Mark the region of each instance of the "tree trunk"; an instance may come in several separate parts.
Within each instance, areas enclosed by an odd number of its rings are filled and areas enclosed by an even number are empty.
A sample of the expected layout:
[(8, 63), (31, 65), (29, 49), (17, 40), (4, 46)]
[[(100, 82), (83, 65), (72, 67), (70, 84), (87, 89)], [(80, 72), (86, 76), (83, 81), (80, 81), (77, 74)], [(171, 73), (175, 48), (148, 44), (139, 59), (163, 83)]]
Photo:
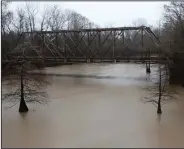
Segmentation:
[(161, 106), (162, 90), (161, 87), (162, 89), (162, 73), (161, 66), (159, 63), (159, 96), (158, 103), (157, 114), (161, 114), (162, 113)]
[(157, 114), (162, 114), (161, 105), (159, 101), (158, 103)]
[(19, 112), (28, 112), (28, 108), (24, 99), (24, 90), (23, 77), (23, 69), (21, 69), (21, 97), (19, 109)]
[(28, 108), (24, 99), (25, 98), (21, 98), (19, 109), (19, 112), (28, 112)]

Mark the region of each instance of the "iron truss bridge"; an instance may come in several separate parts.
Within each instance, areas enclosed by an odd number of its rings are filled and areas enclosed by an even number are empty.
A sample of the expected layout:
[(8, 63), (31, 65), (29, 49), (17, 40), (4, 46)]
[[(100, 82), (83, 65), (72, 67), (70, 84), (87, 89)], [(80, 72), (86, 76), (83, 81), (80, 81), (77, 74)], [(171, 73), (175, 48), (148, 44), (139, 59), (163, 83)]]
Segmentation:
[(24, 59), (32, 61), (41, 60), (48, 62), (61, 62), (65, 63), (74, 62), (106, 62), (104, 61), (112, 62), (124, 61), (151, 62), (156, 62), (160, 60), (166, 60), (168, 59), (166, 55), (162, 50), (161, 46), (161, 42), (158, 37), (154, 34), (150, 28), (145, 26), (138, 27), (128, 27), (106, 28), (87, 29), (75, 30), (69, 30), (47, 31), (23, 32), (20, 36), (16, 47), (10, 52), (6, 61), (16, 60), (18, 61)]

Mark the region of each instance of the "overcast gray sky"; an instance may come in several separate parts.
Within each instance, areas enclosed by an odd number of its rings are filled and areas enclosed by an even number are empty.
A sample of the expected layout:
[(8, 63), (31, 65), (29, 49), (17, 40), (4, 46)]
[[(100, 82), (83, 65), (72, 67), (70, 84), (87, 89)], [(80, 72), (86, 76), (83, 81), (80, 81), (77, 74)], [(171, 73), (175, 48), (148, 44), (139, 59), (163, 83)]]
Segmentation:
[[(41, 12), (43, 10), (45, 6), (54, 5), (59, 5), (61, 8), (66, 9), (71, 9), (76, 11), (84, 16), (88, 18), (95, 23), (103, 27), (107, 25), (110, 25), (114, 27), (128, 26), (132, 26), (132, 22), (138, 18), (142, 18), (146, 19), (147, 23), (150, 25), (155, 26), (157, 25), (160, 18), (162, 18), (163, 10), (163, 6), (164, 4), (168, 4), (170, 2), (164, 2), (156, 1), (146, 2), (142, 1), (138, 2), (111, 2), (113, 1), (106, 2), (100, 1), (102, 2), (86, 2), (79, 1), (77, 2), (63, 2), (65, 1), (58, 2), (60, 1), (54, 2), (40, 2), (36, 1), (38, 2), (33, 2), (34, 5), (39, 5), (39, 8)], [(9, 8), (15, 11), (17, 6), (21, 7), (26, 3), (24, 2), (12, 2), (12, 3)]]

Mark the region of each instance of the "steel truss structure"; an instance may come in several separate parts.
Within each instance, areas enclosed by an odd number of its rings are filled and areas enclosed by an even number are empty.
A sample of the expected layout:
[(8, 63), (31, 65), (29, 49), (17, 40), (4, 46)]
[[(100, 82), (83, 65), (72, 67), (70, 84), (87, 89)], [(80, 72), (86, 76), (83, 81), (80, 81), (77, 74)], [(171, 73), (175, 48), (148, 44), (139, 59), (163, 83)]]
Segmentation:
[[(19, 53), (19, 58), (21, 58), (20, 52), (29, 59), (33, 60), (37, 59), (41, 59), (53, 61), (61, 61), (65, 62), (74, 61), (83, 61), (88, 62), (101, 60), (105, 61), (106, 60), (114, 61), (123, 60), (130, 56), (133, 58), (138, 60), (143, 59), (150, 59), (150, 50), (147, 49), (144, 42), (145, 36), (149, 36), (149, 38), (154, 44), (156, 48), (160, 48), (161, 42), (157, 36), (153, 33), (149, 27), (143, 26), (138, 27), (130, 27), (108, 28), (87, 29), (75, 30), (70, 30), (48, 31), (24, 32), (21, 34), (20, 39), (17, 46), (12, 53)], [(134, 51), (132, 55), (130, 51)]]

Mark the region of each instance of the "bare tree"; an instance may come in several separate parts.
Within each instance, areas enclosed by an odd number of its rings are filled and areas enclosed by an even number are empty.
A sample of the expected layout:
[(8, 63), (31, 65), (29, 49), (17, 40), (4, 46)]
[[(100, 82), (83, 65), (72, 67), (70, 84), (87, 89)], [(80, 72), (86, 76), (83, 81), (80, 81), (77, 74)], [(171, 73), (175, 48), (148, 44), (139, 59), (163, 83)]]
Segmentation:
[(184, 62), (183, 58), (184, 50), (184, 2), (182, 1), (171, 1), (170, 4), (164, 6), (165, 11), (164, 12), (163, 28), (162, 33), (162, 38), (165, 44), (164, 43), (165, 50), (168, 49), (169, 49), (168, 55), (172, 58), (173, 62), (174, 66), (175, 64), (175, 69), (171, 69), (171, 73), (172, 75), (170, 78), (171, 82), (175, 82), (182, 83), (183, 85), (184, 77)]
[(47, 21), (46, 18), (47, 20), (48, 8), (45, 8), (41, 16), (40, 21), (41, 19), (40, 26), (40, 30), (42, 31), (46, 31), (48, 28), (48, 24), (45, 22)]
[(1, 2), (1, 11), (2, 9), (1, 18), (1, 36), (2, 34), (1, 39), (1, 51), (2, 57), (0, 58), (5, 59), (7, 59), (7, 53), (11, 48), (11, 44), (10, 44), (12, 40), (12, 37), (11, 37), (13, 34), (11, 27), (13, 18), (13, 12), (8, 9), (8, 5), (10, 4), (10, 1), (6, 1), (4, 0), (2, 1)]
[[(164, 18), (164, 38), (168, 39), (166, 40), (170, 40), (174, 41), (173, 50), (178, 51), (182, 50), (184, 47), (184, 2), (182, 1), (172, 1), (169, 5), (165, 5), (164, 7), (165, 11)], [(169, 39), (167, 38), (168, 36), (169, 38)]]
[(26, 30), (24, 30), (26, 26), (26, 19), (25, 10), (22, 8), (17, 8), (17, 14), (16, 12), (17, 15), (14, 19), (14, 21), (12, 21), (13, 26), (14, 26), (18, 33), (19, 34), (20, 34), (24, 31)]
[(87, 18), (76, 12), (72, 10), (67, 9), (65, 12), (67, 20), (67, 28), (70, 29), (74, 29), (76, 30), (81, 29), (94, 28), (99, 26), (97, 25), (96, 25)]
[(135, 26), (147, 26), (148, 25), (146, 19), (142, 18), (139, 18), (135, 20), (135, 22), (134, 20), (132, 24)]
[(66, 18), (65, 14), (62, 10), (62, 9), (55, 5), (55, 6), (48, 8), (48, 11), (46, 21), (48, 26), (50, 30), (59, 30), (63, 29), (64, 26), (66, 22)]
[(26, 8), (25, 8), (27, 13), (27, 17), (29, 28), (30, 26), (30, 31), (33, 32), (36, 30), (36, 19), (38, 12), (38, 6), (34, 6), (30, 3), (26, 3)]
[(168, 71), (166, 65), (159, 64), (158, 69), (157, 71), (156, 69), (156, 81), (154, 81), (153, 85), (150, 86), (145, 89), (149, 92), (149, 96), (145, 97), (142, 101), (144, 102), (142, 103), (151, 103), (155, 106), (157, 107), (157, 113), (160, 114), (162, 113), (162, 108), (161, 110), (162, 105), (170, 101), (170, 100), (177, 99), (174, 96), (176, 92), (172, 89), (170, 88), (169, 83), (169, 76)]
[(16, 58), (18, 59), (13, 62), (9, 62), (11, 63), (7, 66), (5, 71), (4, 72), (6, 73), (6, 77), (2, 78), (5, 79), (5, 80), (3, 84), (4, 88), (9, 85), (18, 85), (18, 87), (15, 87), (15, 90), (11, 92), (5, 92), (7, 93), (2, 92), (2, 101), (10, 101), (15, 103), (14, 105), (18, 103), (20, 100), (19, 112), (27, 112), (28, 110), (28, 106), (27, 108), (26, 102), (37, 102), (41, 104), (46, 103), (47, 103), (47, 99), (48, 95), (45, 93), (44, 88), (48, 85), (48, 81), (44, 80), (43, 76), (41, 77), (36, 76), (31, 74), (31, 71), (35, 69), (37, 69), (36, 65), (26, 59), (25, 50), (26, 52), (26, 47), (31, 47), (28, 45), (23, 44), (25, 45), (19, 45), (21, 50), (20, 49), (22, 57), (20, 58), (22, 59)]
[(68, 17), (67, 16), (68, 20), (67, 19), (68, 23), (68, 29), (76, 29), (74, 30), (80, 29), (81, 26), (80, 21), (81, 21), (80, 18), (79, 14), (77, 12), (70, 10), (66, 10), (66, 13)]
[(3, 4), (1, 6), (2, 10), (1, 21), (1, 31), (4, 36), (5, 34), (10, 32), (11, 31), (10, 28), (11, 22), (13, 18), (13, 14), (9, 9), (8, 11), (8, 6), (10, 2), (8, 1), (4, 1), (4, 0), (0, 3)]

